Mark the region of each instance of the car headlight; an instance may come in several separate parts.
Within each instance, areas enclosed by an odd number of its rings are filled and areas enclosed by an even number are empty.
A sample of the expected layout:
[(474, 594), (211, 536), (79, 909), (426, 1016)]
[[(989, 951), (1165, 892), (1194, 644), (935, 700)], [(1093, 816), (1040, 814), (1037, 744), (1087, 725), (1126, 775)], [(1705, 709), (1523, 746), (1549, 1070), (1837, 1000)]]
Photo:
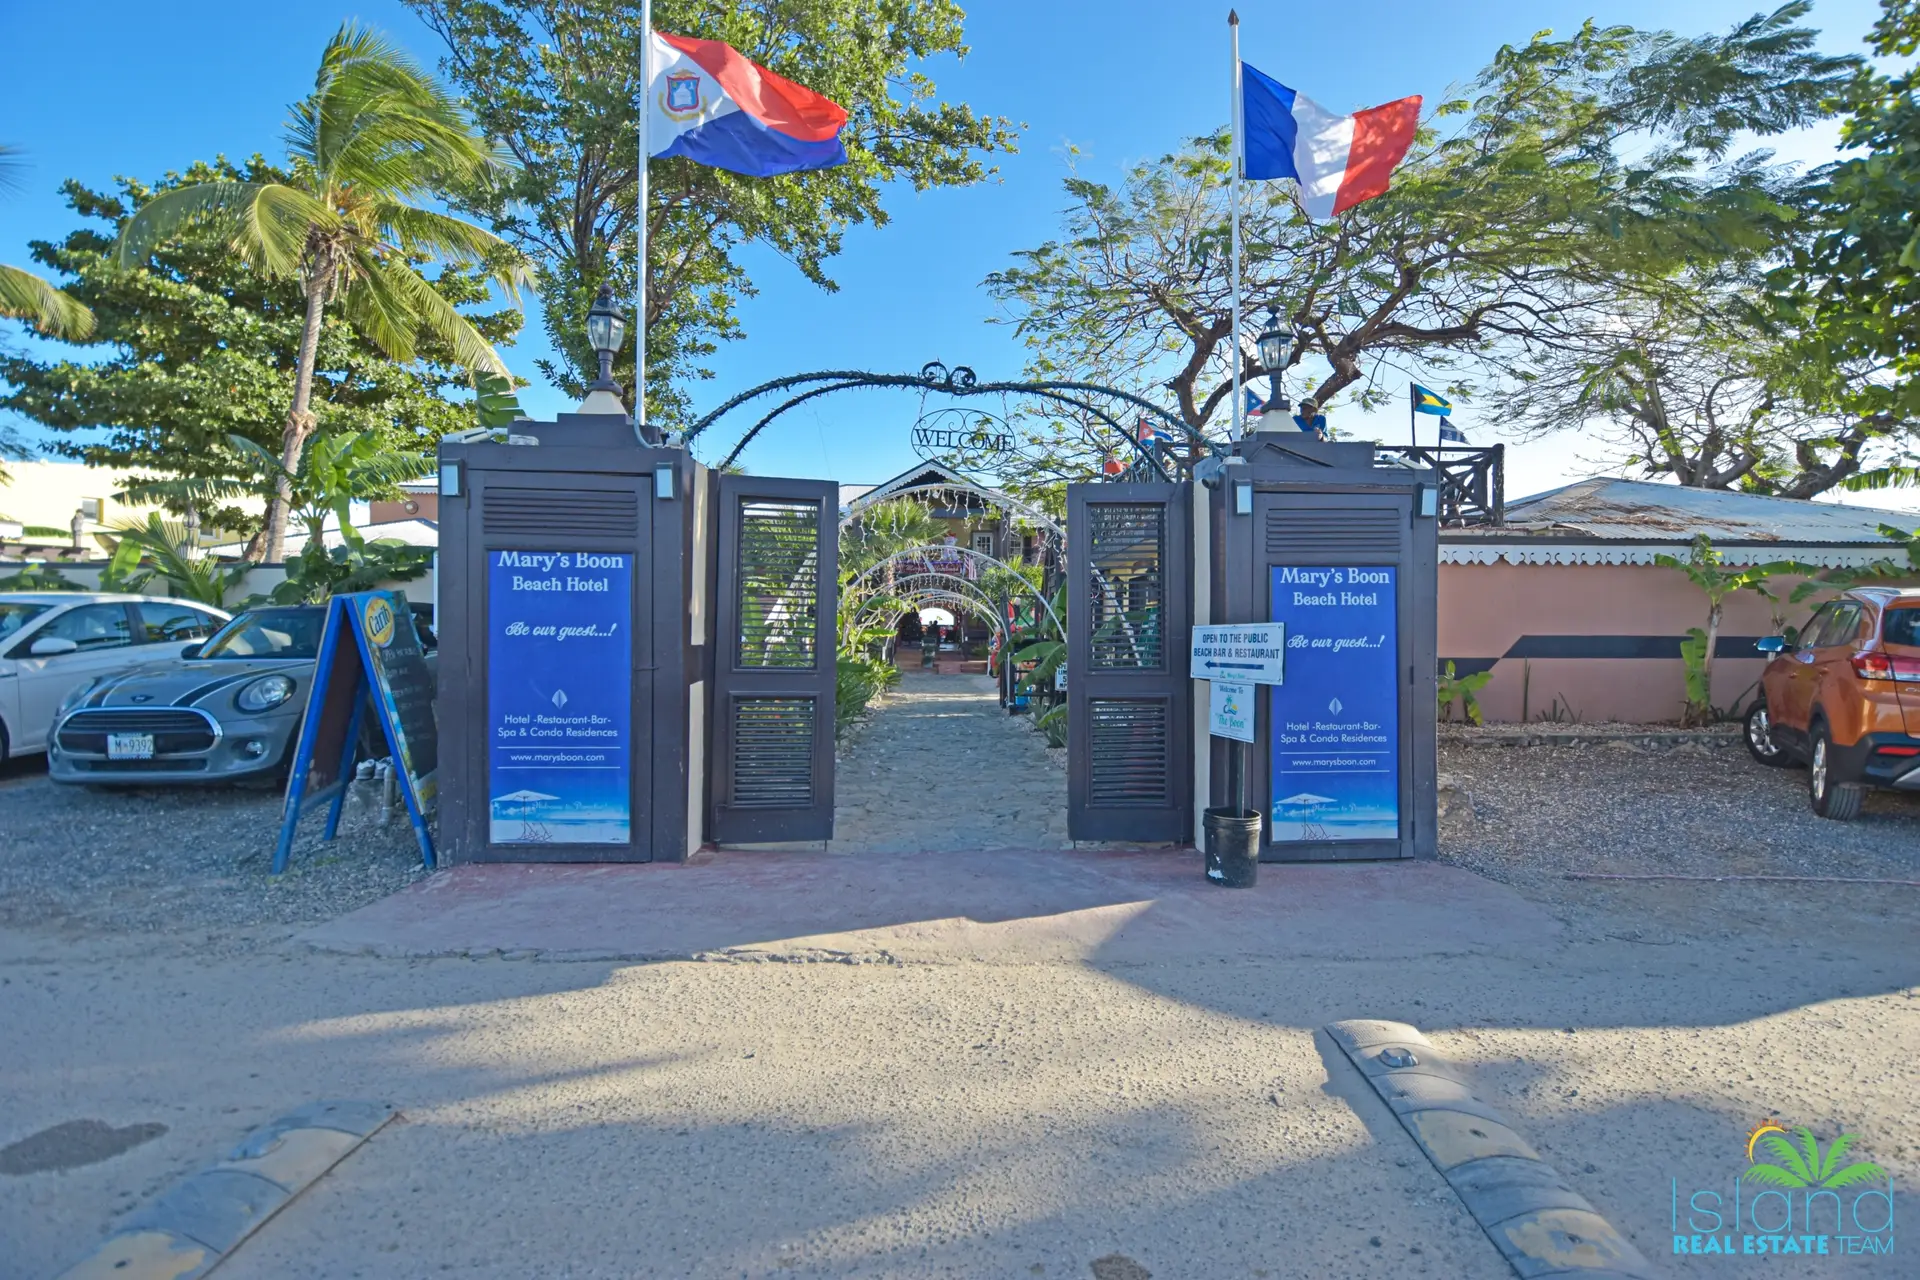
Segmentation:
[(78, 705), (98, 688), (102, 682), (102, 678), (96, 677), (70, 690), (60, 703), (56, 713), (56, 720)]
[(280, 705), (288, 700), (294, 689), (294, 681), (285, 675), (270, 675), (254, 681), (241, 689), (236, 698), (236, 705), (240, 710), (250, 712), (264, 712)]

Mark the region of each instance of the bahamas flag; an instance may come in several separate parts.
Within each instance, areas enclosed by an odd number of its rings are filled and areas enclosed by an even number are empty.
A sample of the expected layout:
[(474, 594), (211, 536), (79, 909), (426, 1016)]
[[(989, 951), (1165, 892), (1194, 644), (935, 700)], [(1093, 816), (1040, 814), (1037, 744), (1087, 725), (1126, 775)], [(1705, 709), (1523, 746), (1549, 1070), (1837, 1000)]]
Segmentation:
[(846, 110), (824, 96), (762, 68), (725, 43), (652, 32), (649, 54), (650, 82), (646, 89), (649, 153), (655, 157), (684, 156), (696, 162), (750, 176), (764, 176), (837, 166), (848, 159), (839, 135), (848, 118)]
[(1417, 384), (1410, 384), (1414, 412), (1441, 416), (1445, 417), (1451, 413), (1452, 407), (1447, 399), (1432, 391)]

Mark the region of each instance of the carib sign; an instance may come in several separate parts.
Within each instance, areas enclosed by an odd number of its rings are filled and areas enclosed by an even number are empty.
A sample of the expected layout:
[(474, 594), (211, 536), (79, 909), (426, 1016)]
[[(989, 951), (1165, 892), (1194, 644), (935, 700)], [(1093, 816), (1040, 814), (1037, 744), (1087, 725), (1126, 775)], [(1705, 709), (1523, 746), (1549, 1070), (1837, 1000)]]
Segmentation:
[(1272, 690), (1271, 771), (1271, 840), (1277, 842), (1398, 841), (1400, 822), (1398, 587), (1394, 566), (1271, 566), (1271, 620), (1285, 623), (1287, 683)]

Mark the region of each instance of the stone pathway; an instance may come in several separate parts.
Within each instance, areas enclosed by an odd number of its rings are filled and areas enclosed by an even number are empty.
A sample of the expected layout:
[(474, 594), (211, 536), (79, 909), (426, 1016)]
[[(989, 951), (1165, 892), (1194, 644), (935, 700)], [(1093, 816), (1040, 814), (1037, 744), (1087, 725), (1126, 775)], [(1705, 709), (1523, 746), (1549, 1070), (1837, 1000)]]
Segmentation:
[(958, 852), (1000, 849), (1054, 849), (1071, 846), (1067, 835), (1065, 750), (1050, 750), (1024, 717), (1008, 715), (998, 704), (994, 681), (984, 676), (907, 674), (842, 745), (837, 765), (834, 852)]

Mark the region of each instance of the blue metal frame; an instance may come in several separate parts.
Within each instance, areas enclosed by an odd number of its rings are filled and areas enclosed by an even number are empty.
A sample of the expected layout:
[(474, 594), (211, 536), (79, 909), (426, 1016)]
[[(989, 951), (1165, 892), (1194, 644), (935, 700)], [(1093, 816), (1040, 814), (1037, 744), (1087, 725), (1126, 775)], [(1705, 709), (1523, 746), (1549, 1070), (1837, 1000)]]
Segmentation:
[[(331, 599), (316, 662), (315, 675), (294, 756), (283, 808), (282, 826), (272, 865), (272, 874), (283, 874), (289, 860), (294, 835), (302, 818), (319, 804), (330, 801), (323, 837), (327, 842), (335, 839), (354, 765), (365, 710), (370, 700), (397, 772), (400, 790), (427, 869), (436, 868), (436, 858), (430, 831), (411, 777), (398, 764), (403, 759), (398, 730), (388, 713), (389, 699), (380, 687), (379, 672), (371, 653), (371, 643), (364, 631), (360, 602), (383, 595), (398, 614), (407, 605), (392, 592), (366, 592), (335, 596)], [(319, 709), (326, 704), (343, 623), (356, 648), (358, 678), (350, 680), (352, 705), (336, 783), (310, 796), (305, 793), (320, 724)]]

